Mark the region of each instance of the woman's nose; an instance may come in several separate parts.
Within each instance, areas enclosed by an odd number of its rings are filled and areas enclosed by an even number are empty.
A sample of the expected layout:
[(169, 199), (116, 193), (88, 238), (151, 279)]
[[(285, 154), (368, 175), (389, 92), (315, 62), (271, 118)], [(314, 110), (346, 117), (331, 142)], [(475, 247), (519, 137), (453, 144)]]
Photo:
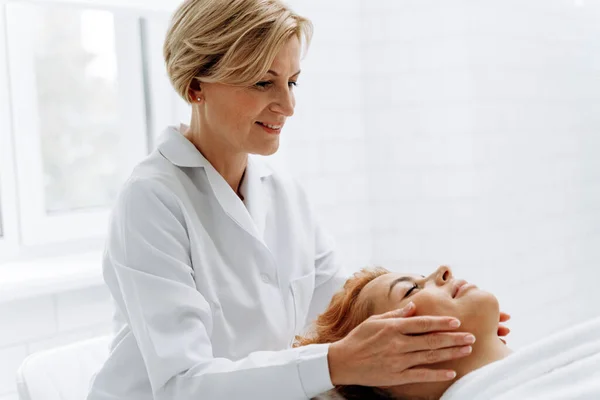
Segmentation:
[(294, 95), (291, 89), (286, 90), (288, 91), (282, 91), (272, 108), (272, 111), (279, 113), (287, 117), (291, 117), (294, 113), (295, 103)]
[(447, 283), (452, 279), (453, 275), (451, 270), (450, 267), (446, 266), (440, 266), (434, 273), (434, 278), (437, 285), (441, 286), (446, 284)]

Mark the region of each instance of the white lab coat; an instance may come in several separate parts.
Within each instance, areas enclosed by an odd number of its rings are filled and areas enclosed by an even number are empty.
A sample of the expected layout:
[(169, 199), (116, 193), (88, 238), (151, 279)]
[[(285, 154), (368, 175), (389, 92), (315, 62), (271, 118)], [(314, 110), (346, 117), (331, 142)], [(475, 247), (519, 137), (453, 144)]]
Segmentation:
[(241, 189), (244, 203), (199, 151), (173, 126), (164, 133), (158, 148), (137, 166), (119, 194), (112, 214), (103, 262), (104, 278), (115, 301), (114, 332), (109, 358), (91, 382), (88, 400), (162, 400), (307, 399), (332, 388), (327, 361), (328, 344), (291, 349), (294, 335), (302, 332), (308, 322), (325, 309), (334, 292), (341, 287), (348, 275), (335, 260), (331, 244), (316, 222), (305, 194), (293, 179), (274, 171), (260, 158), (250, 157)]

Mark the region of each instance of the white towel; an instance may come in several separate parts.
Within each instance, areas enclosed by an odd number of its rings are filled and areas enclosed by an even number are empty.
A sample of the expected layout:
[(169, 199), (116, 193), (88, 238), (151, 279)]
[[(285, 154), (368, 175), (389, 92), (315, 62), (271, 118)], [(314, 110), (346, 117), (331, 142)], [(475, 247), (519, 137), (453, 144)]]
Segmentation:
[(504, 359), (490, 364), (466, 375), (454, 383), (439, 400), (519, 400), (524, 399), (531, 400), (586, 399), (584, 400), (600, 399), (600, 318), (596, 318), (561, 331), (513, 353)]

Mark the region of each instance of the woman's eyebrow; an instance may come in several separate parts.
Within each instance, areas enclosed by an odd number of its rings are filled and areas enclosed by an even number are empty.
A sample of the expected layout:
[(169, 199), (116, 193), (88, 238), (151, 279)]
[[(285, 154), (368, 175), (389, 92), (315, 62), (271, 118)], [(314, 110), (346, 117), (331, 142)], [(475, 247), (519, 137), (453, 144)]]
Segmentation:
[[(391, 292), (395, 285), (401, 282), (405, 282), (406, 281), (414, 283), (415, 282), (414, 278), (413, 278), (409, 276), (403, 276), (393, 281), (390, 285), (388, 293), (388, 299), (389, 299)], [(421, 277), (425, 278), (425, 276), (421, 275)]]
[[(270, 70), (266, 72), (270, 74), (271, 74), (277, 77), (280, 75), (275, 71), (271, 70)], [(294, 77), (300, 74), (301, 72), (301, 70), (298, 71), (290, 77)]]

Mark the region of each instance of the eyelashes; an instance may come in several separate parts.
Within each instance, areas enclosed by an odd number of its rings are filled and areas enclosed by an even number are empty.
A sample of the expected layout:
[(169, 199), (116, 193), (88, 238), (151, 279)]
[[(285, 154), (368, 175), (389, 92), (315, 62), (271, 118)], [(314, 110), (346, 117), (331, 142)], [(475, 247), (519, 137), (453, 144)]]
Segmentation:
[(418, 286), (415, 282), (412, 287), (407, 292), (404, 297), (404, 298), (408, 297), (413, 290), (418, 288)]
[[(260, 88), (266, 88), (271, 86), (272, 84), (273, 86), (273, 81), (262, 81), (257, 83), (254, 85)], [(289, 83), (288, 81), (288, 86), (293, 87), (299, 86), (297, 85), (299, 84), (295, 81), (290, 81)]]

